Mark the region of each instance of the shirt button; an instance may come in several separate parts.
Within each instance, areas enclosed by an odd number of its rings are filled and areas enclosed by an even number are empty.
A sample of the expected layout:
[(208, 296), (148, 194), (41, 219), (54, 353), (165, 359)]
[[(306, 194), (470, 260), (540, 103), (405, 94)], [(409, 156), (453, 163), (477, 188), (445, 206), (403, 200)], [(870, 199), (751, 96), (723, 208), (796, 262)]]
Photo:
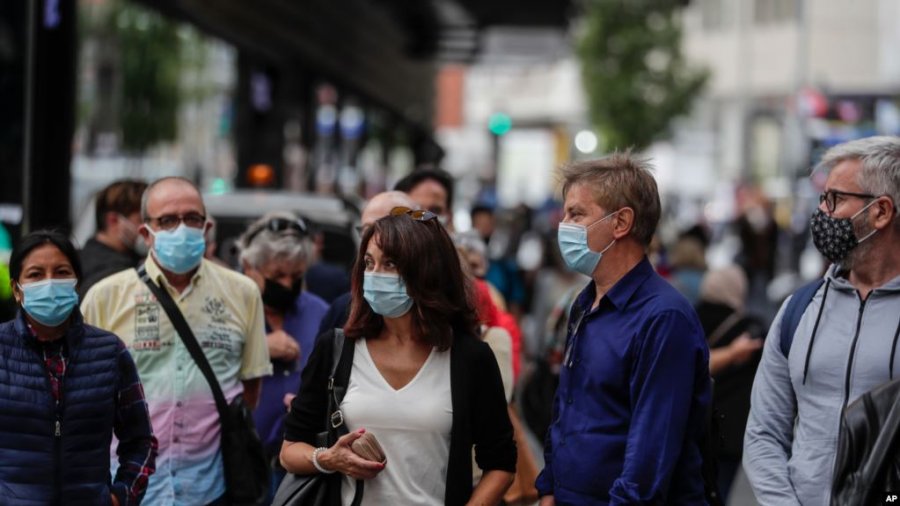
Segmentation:
[[(177, 436), (176, 436), (173, 438), (173, 442), (177, 443), (180, 442), (180, 438)], [(173, 474), (174, 476), (174, 471)]]
[(573, 401), (572, 397), (568, 397), (566, 401), (568, 405), (573, 403)]
[(183, 405), (182, 401), (177, 401), (176, 403), (176, 407), (177, 407), (181, 408)]

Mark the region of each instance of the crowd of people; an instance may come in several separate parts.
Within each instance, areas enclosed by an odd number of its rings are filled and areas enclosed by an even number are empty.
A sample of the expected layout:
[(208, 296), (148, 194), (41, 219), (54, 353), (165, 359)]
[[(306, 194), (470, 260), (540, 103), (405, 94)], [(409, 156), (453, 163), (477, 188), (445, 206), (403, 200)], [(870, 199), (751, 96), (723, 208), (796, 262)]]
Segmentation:
[[(96, 195), (96, 235), (80, 250), (61, 232), (40, 230), (20, 238), (9, 259), (10, 285), (18, 310), (13, 320), (1, 324), (0, 453), (0, 490), (8, 504), (173, 505), (302, 504), (283, 501), (278, 485), (295, 476), (322, 476), (321, 504), (530, 504), (551, 505), (724, 504), (737, 472), (743, 468), (760, 504), (852, 504), (860, 497), (860, 468), (871, 490), (900, 483), (889, 461), (870, 462), (872, 455), (899, 454), (887, 433), (900, 431), (900, 403), (891, 392), (898, 336), (899, 256), (900, 138), (874, 137), (835, 146), (815, 168), (829, 174), (810, 227), (815, 246), (831, 264), (822, 277), (788, 297), (772, 321), (752, 311), (760, 281), (769, 268), (763, 250), (736, 258), (734, 265), (707, 268), (708, 237), (700, 227), (680, 234), (662, 265), (652, 253), (663, 209), (650, 162), (626, 152), (571, 164), (561, 170), (563, 206), (558, 220), (547, 220), (557, 242), (542, 253), (546, 264), (567, 267), (524, 277), (517, 262), (540, 266), (525, 254), (511, 258), (490, 206), (472, 208), (472, 232), (455, 232), (452, 222), (453, 180), (439, 169), (418, 170), (368, 201), (359, 218), (360, 244), (345, 286), (318, 265), (311, 230), (302, 217), (286, 211), (262, 215), (238, 238), (239, 266), (227, 266), (211, 255), (213, 226), (198, 188), (189, 180), (171, 176), (151, 182), (116, 181)], [(236, 426), (217, 396), (219, 390), (228, 404), (250, 412), (268, 479), (250, 502), (241, 497), (233, 466), (249, 466), (254, 454), (236, 460), (228, 441)], [(526, 425), (543, 441), (543, 467), (530, 448)], [(746, 233), (770, 231), (748, 213)]]

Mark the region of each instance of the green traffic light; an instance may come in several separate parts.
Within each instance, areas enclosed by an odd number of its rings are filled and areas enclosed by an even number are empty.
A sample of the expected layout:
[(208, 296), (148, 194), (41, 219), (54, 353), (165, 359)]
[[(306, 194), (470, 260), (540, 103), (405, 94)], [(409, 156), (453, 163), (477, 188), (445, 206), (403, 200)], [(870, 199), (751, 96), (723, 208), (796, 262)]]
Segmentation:
[(213, 182), (211, 186), (210, 193), (217, 195), (222, 195), (228, 193), (229, 189), (229, 185), (227, 181), (222, 178), (216, 178)]
[(512, 121), (509, 115), (502, 113), (494, 113), (489, 117), (488, 126), (490, 132), (495, 135), (501, 136), (509, 132), (512, 127)]

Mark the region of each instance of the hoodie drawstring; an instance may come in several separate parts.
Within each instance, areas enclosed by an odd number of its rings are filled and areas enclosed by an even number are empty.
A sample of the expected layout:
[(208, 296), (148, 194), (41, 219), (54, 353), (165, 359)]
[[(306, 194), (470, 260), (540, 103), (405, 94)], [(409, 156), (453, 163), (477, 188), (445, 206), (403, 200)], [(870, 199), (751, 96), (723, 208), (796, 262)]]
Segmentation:
[(829, 277), (826, 281), (822, 299), (808, 347), (807, 353), (805, 359), (803, 380), (802, 384), (805, 385), (808, 376), (811, 353), (823, 311), (827, 297), (829, 287), (831, 280)]

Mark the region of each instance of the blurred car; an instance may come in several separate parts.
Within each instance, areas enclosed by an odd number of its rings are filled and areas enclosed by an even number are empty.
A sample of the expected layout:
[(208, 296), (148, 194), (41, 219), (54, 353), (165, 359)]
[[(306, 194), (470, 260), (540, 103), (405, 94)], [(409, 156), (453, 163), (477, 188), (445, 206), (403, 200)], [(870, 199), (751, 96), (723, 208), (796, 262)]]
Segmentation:
[[(321, 238), (320, 259), (349, 270), (353, 263), (359, 241), (355, 226), (359, 223), (361, 203), (344, 197), (284, 191), (237, 190), (226, 194), (207, 194), (203, 196), (208, 215), (216, 219), (216, 234), (217, 256), (231, 267), (238, 268), (236, 241), (249, 225), (266, 213), (272, 211), (290, 211), (301, 217), (307, 222), (312, 236)], [(72, 237), (80, 247), (95, 233), (94, 202), (92, 198), (76, 221)]]
[(313, 237), (321, 234), (321, 260), (350, 269), (354, 261), (359, 240), (355, 227), (360, 220), (360, 204), (349, 199), (335, 196), (281, 191), (238, 190), (227, 194), (203, 195), (207, 213), (216, 220), (217, 256), (233, 268), (238, 266), (236, 242), (249, 225), (267, 212), (276, 211), (290, 211), (305, 220)]

